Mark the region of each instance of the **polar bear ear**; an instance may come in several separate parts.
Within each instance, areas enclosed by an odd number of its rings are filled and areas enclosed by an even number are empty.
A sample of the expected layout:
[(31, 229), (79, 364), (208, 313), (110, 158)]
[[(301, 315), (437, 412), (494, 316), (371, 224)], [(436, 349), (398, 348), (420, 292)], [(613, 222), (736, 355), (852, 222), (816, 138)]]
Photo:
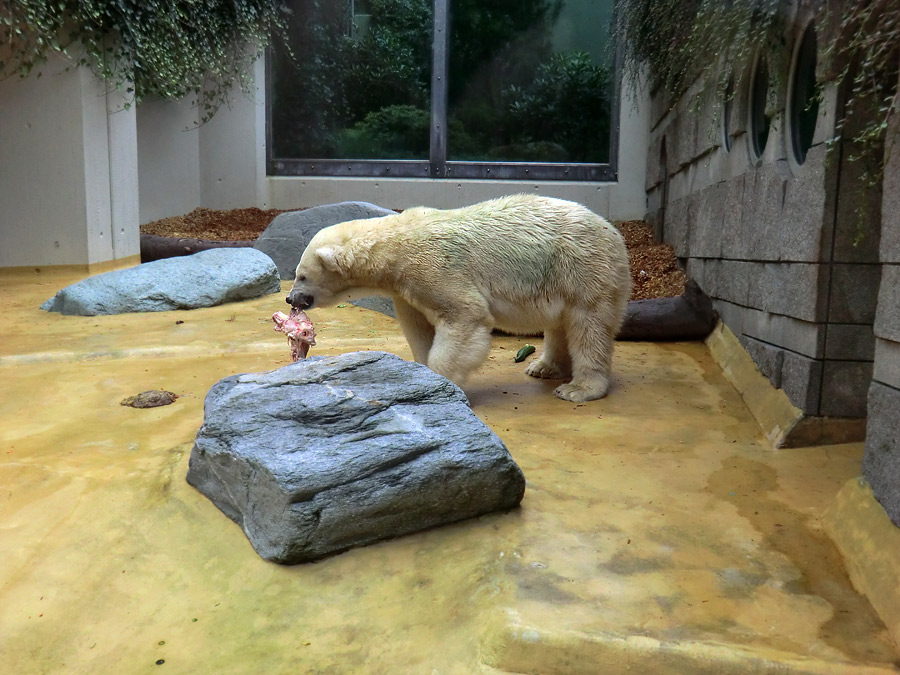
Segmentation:
[(315, 253), (324, 267), (333, 272), (343, 273), (347, 271), (350, 263), (350, 255), (348, 251), (342, 247), (328, 246), (317, 248)]

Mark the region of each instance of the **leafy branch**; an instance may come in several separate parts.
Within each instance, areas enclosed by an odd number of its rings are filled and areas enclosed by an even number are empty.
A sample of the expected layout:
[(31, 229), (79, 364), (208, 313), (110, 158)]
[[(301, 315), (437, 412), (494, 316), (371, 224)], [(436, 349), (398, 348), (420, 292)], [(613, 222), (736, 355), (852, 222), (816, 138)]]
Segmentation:
[(285, 31), (287, 15), (282, 3), (275, 0), (0, 0), (0, 78), (14, 76), (27, 77), (39, 69), (52, 53), (59, 53), (74, 66), (88, 67), (112, 88), (124, 92), (133, 103), (151, 95), (172, 100), (195, 95), (195, 103), (202, 111), (201, 122), (206, 122), (227, 99), (236, 82), (246, 94), (252, 92), (252, 64), (260, 56), (273, 35)]

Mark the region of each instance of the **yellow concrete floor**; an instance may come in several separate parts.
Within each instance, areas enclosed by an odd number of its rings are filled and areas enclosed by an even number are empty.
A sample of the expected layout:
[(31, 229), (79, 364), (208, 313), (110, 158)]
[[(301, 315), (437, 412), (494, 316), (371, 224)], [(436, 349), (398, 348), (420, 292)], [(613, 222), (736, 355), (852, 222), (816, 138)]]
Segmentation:
[[(822, 515), (843, 483), (860, 472), (861, 444), (773, 451), (702, 343), (619, 343), (612, 393), (602, 401), (576, 405), (552, 397), (553, 383), (529, 379), (511, 359), (525, 339), (497, 337), (489, 361), (466, 388), (474, 410), (504, 440), (529, 481), (521, 508), (351, 551), (314, 564), (283, 567), (259, 559), (237, 526), (184, 481), (193, 437), (201, 423), (203, 398), (213, 383), (232, 373), (273, 369), (289, 362), (286, 340), (272, 330), (271, 312), (283, 308), (283, 295), (202, 310), (85, 318), (39, 312), (39, 304), (76, 276), (26, 273), (0, 275), (0, 458), (0, 671), (14, 673), (653, 673), (895, 673), (896, 648), (868, 602), (851, 588), (839, 555), (821, 529)], [(411, 357), (394, 321), (373, 312), (348, 306), (310, 312), (319, 333), (314, 355), (380, 349)], [(171, 389), (181, 397), (171, 406), (142, 410), (119, 406), (121, 399), (149, 388)]]

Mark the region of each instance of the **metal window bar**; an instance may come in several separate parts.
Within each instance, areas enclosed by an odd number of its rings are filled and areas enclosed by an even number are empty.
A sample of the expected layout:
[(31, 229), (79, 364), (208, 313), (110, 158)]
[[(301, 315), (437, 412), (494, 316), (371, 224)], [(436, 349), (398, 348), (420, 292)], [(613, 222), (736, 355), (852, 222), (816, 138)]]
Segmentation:
[[(453, 179), (470, 179), (608, 182), (616, 181), (619, 143), (622, 53), (620, 44), (616, 46), (614, 61), (614, 81), (611, 101), (609, 159), (608, 163), (558, 163), (447, 161), (447, 76), (449, 65), (450, 4), (452, 0), (435, 0), (433, 25), (431, 127), (429, 160), (366, 160), (285, 158), (273, 156), (272, 118), (273, 86), (271, 77), (267, 76), (266, 117), (266, 140), (267, 174), (275, 176), (342, 176), (387, 178), (391, 177)], [(266, 74), (272, 73), (271, 46), (266, 53)]]

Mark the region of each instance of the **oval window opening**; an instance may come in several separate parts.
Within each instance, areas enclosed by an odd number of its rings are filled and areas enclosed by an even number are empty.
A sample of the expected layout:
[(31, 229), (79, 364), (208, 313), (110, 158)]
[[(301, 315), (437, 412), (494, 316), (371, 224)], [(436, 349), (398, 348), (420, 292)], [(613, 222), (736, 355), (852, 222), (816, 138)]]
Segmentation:
[(810, 25), (805, 32), (798, 53), (793, 74), (792, 93), (790, 104), (790, 124), (792, 148), (796, 161), (801, 165), (805, 162), (807, 153), (812, 146), (818, 114), (818, 98), (816, 88), (816, 60), (817, 44), (815, 29)]
[(770, 120), (766, 113), (766, 107), (769, 84), (769, 75), (766, 60), (760, 56), (757, 66), (752, 86), (751, 109), (751, 129), (752, 147), (755, 159), (761, 158), (765, 150), (770, 128)]
[(732, 147), (731, 124), (730, 125), (733, 108), (734, 90), (734, 79), (732, 75), (728, 80), (724, 94), (722, 113), (723, 118), (722, 122), (723, 144), (726, 152), (730, 151)]

